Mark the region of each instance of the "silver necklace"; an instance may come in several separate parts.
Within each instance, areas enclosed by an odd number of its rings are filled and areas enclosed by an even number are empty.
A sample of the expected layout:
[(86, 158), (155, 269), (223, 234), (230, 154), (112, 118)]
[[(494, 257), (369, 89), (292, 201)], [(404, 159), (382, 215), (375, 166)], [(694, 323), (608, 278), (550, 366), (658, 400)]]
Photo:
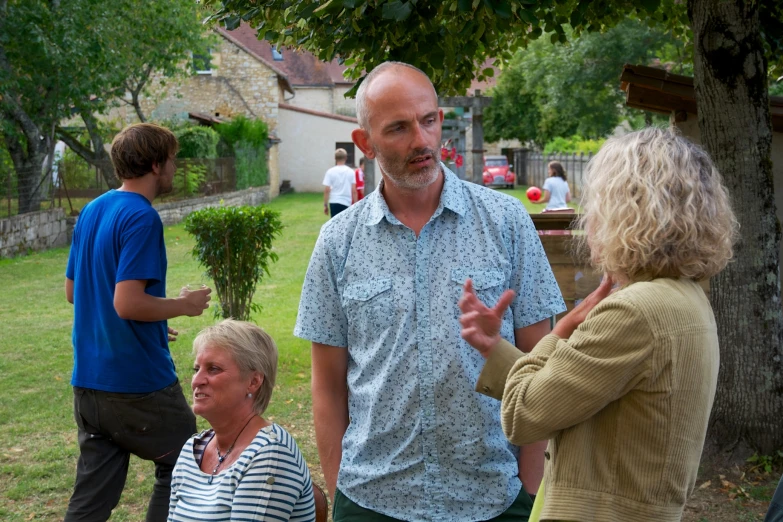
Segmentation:
[(217, 438), (215, 435), (215, 443), (216, 453), (218, 458), (218, 462), (212, 471), (212, 473), (208, 480), (208, 484), (212, 484), (214, 477), (224, 461), (232, 451), (239, 437), (247, 426), (253, 419), (256, 415), (254, 413), (248, 420), (236, 437), (228, 449), (225, 454), (221, 455), (218, 445)]

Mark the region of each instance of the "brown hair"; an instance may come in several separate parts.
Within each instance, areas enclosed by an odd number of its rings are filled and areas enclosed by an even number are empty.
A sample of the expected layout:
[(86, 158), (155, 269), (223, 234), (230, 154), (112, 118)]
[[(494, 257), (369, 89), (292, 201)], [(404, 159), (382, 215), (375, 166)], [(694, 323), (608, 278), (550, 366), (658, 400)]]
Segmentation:
[(164, 165), (169, 157), (178, 153), (179, 147), (178, 140), (172, 132), (166, 128), (155, 124), (147, 123), (141, 123), (128, 126), (115, 136), (111, 146), (111, 159), (114, 166), (116, 176), (121, 180), (139, 178), (151, 172), (153, 164)]
[(348, 156), (346, 150), (342, 148), (338, 148), (335, 152), (335, 160), (338, 161), (342, 161), (346, 160)]
[(555, 175), (559, 177), (565, 181), (567, 179), (565, 171), (561, 163), (556, 161), (553, 161), (548, 164), (548, 168), (554, 171)]

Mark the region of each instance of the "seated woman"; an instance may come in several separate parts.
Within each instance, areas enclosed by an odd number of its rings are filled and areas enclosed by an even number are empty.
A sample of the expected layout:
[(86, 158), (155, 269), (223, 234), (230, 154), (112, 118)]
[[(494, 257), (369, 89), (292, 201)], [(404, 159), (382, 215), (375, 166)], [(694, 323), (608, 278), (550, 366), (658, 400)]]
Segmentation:
[(695, 481), (717, 383), (719, 351), (716, 323), (707, 297), (698, 282), (720, 272), (731, 258), (737, 226), (722, 179), (705, 151), (670, 131), (650, 128), (609, 140), (588, 166), (582, 202), (585, 214), (581, 218), (593, 265), (607, 275), (598, 289), (556, 324), (552, 333), (544, 337), (528, 355), (498, 338), (499, 322), (514, 293), (506, 291), (492, 310), (478, 301), (468, 280), (461, 302), (463, 337), (487, 359), (476, 390), (501, 400), (502, 424), (509, 441), (518, 445), (549, 439), (545, 460), (543, 509), (540, 520), (678, 522)]
[(240, 520), (272, 520), (315, 521), (313, 487), (309, 471), (296, 443), (287, 431), (261, 417), (268, 405), (273, 391), (277, 366), (277, 349), (274, 342), (266, 332), (253, 324), (225, 319), (220, 323), (202, 330), (194, 341), (195, 367), (192, 381), (194, 413), (206, 419), (212, 428), (194, 436), (184, 445), (173, 472), (168, 521)]

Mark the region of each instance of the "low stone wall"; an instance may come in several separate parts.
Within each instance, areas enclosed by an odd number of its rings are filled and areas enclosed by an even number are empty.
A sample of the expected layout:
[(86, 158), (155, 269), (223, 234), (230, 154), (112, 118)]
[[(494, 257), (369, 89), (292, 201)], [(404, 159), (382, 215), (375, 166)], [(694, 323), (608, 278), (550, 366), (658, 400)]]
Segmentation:
[(201, 209), (222, 206), (241, 206), (245, 205), (254, 206), (269, 202), (269, 186), (255, 187), (239, 191), (192, 199), (154, 205), (159, 214), (164, 225), (172, 225), (180, 222), (192, 212)]
[[(55, 209), (20, 215), (0, 220), (0, 258), (5, 258), (33, 251), (39, 251), (51, 248), (67, 246), (70, 242), (76, 218), (66, 218), (63, 208)], [(154, 205), (159, 214), (164, 225), (177, 224), (193, 211), (211, 207), (248, 205), (253, 206), (270, 202), (269, 187), (265, 186), (211, 196)]]
[(39, 251), (57, 247), (67, 246), (70, 239), (64, 209), (59, 207), (54, 209), (24, 214), (8, 218), (0, 219), (0, 258), (6, 258), (32, 251)]

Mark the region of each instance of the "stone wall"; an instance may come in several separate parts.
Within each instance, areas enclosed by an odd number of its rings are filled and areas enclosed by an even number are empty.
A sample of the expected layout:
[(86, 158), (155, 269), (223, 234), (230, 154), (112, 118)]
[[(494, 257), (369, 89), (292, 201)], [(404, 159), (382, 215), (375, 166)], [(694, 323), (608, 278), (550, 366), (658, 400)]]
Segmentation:
[[(0, 258), (7, 258), (33, 251), (40, 251), (69, 245), (77, 218), (66, 218), (63, 208), (25, 214), (0, 220)], [(270, 188), (265, 186), (211, 196), (154, 205), (159, 214), (164, 225), (177, 224), (193, 211), (211, 207), (226, 206), (257, 205), (270, 202)]]
[(159, 214), (164, 225), (172, 225), (180, 222), (192, 212), (201, 209), (222, 206), (240, 206), (245, 205), (254, 206), (269, 202), (269, 186), (255, 187), (239, 191), (199, 198), (167, 203), (163, 203), (154, 205)]
[(39, 251), (57, 247), (67, 246), (70, 238), (67, 230), (65, 213), (62, 207), (50, 210), (28, 213), (0, 220), (0, 258), (5, 258), (27, 253), (29, 251)]

